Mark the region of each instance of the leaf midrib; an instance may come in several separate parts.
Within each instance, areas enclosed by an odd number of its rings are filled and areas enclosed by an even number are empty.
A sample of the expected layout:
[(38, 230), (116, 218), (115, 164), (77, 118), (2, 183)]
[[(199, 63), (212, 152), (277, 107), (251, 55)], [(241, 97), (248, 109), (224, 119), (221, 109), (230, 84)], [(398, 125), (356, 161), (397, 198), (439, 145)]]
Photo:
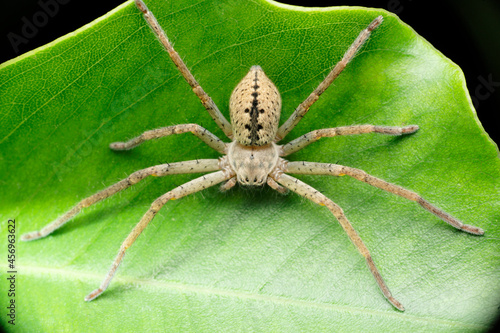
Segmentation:
[[(194, 294), (222, 296), (232, 298), (267, 302), (284, 305), (291, 305), (296, 307), (321, 309), (334, 312), (343, 313), (355, 313), (365, 315), (390, 318), (412, 322), (418, 321), (426, 324), (477, 330), (487, 330), (488, 326), (457, 321), (416, 315), (405, 312), (399, 312), (395, 310), (383, 311), (357, 307), (350, 305), (343, 305), (323, 303), (315, 301), (289, 298), (287, 297), (256, 293), (238, 290), (223, 289), (198, 285), (169, 281), (154, 280), (121, 275), (114, 278), (113, 282), (115, 285), (120, 284), (142, 285), (163, 290), (175, 290), (182, 293), (190, 293)], [(100, 281), (102, 274), (84, 272), (62, 268), (55, 268), (32, 265), (21, 265), (18, 270), (26, 277), (27, 275), (40, 276), (48, 274), (61, 276), (69, 280), (91, 280)], [(2, 271), (7, 271), (8, 269), (6, 265), (2, 265)]]

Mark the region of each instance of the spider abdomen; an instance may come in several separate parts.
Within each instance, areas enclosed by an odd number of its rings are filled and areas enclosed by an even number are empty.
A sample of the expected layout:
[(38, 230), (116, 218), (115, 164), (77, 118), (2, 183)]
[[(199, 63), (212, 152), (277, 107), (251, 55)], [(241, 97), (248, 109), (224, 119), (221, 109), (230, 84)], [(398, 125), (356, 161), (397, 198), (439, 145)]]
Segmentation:
[(230, 97), (230, 115), (234, 138), (241, 144), (245, 146), (262, 146), (271, 143), (275, 138), (279, 123), (281, 108), (281, 97), (276, 87), (273, 83), (265, 74), (260, 66), (252, 66), (248, 73), (235, 88)]

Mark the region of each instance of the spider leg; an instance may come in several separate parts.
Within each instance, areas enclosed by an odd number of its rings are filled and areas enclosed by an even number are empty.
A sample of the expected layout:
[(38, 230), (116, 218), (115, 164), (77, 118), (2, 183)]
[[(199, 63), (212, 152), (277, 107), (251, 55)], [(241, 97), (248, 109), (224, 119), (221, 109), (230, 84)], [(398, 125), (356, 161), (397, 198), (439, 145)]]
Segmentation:
[(469, 233), (477, 235), (484, 235), (484, 230), (478, 227), (465, 224), (442, 210), (431, 204), (416, 193), (394, 184), (385, 181), (370, 175), (362, 170), (350, 167), (334, 164), (307, 162), (289, 162), (286, 169), (286, 172), (297, 174), (305, 174), (326, 175), (339, 176), (346, 175), (386, 191), (418, 203), (425, 209), (440, 218), (447, 223), (456, 228)]
[(234, 177), (230, 179), (225, 183), (220, 186), (220, 190), (222, 191), (226, 191), (230, 189), (236, 185), (237, 181), (236, 177)]
[(50, 234), (54, 231), (62, 226), (77, 214), (84, 208), (111, 196), (120, 191), (134, 185), (148, 176), (162, 176), (176, 174), (207, 172), (215, 171), (221, 169), (218, 159), (202, 159), (198, 160), (163, 164), (154, 166), (134, 172), (128, 177), (89, 197), (85, 198), (70, 210), (56, 220), (42, 228), (40, 231), (34, 231), (22, 235), (20, 240), (29, 241), (44, 237)]
[(286, 194), (288, 191), (288, 189), (278, 184), (273, 178), (269, 177), (267, 179), (267, 184), (273, 189), (277, 191), (282, 194)]
[(182, 75), (191, 87), (193, 91), (198, 97), (203, 105), (209, 113), (212, 118), (221, 129), (225, 133), (227, 137), (232, 138), (232, 129), (230, 124), (220, 111), (209, 95), (205, 92), (191, 73), (176, 51), (174, 49), (167, 36), (159, 24), (152, 12), (150, 11), (142, 0), (135, 0), (136, 5), (143, 14), (146, 20), (159, 40), (167, 51), (170, 57), (179, 70)]
[(351, 135), (369, 133), (377, 133), (391, 135), (401, 135), (410, 134), (415, 132), (420, 128), (416, 125), (412, 125), (404, 127), (376, 126), (374, 125), (356, 125), (350, 126), (321, 129), (312, 131), (282, 146), (282, 154), (279, 156), (287, 156), (324, 137), (331, 137), (343, 135)]
[(178, 199), (190, 194), (194, 193), (215, 185), (234, 176), (226, 171), (218, 171), (213, 173), (199, 177), (173, 189), (156, 199), (148, 210), (124, 241), (104, 280), (98, 288), (85, 297), (85, 301), (90, 301), (94, 299), (104, 292), (108, 286), (123, 258), (127, 249), (132, 245), (137, 238), (146, 227), (160, 209), (170, 200)]
[(377, 26), (381, 24), (383, 20), (383, 16), (379, 16), (371, 22), (367, 28), (360, 32), (360, 33), (356, 39), (346, 52), (343, 57), (335, 66), (326, 77), (312, 93), (298, 106), (294, 112), (278, 130), (277, 135), (277, 141), (283, 139), (297, 124), (308, 111), (312, 105), (319, 97), (332, 83), (344, 69), (369, 37), (371, 33)]
[(110, 148), (114, 150), (128, 150), (134, 148), (148, 140), (155, 139), (175, 134), (180, 134), (190, 132), (196, 136), (212, 148), (222, 154), (224, 154), (226, 144), (216, 136), (201, 126), (196, 124), (183, 124), (160, 128), (144, 132), (139, 136), (132, 139), (126, 142), (115, 142), (110, 144)]
[(394, 298), (377, 269), (368, 249), (359, 236), (346, 217), (342, 209), (331, 200), (309, 185), (287, 174), (278, 173), (273, 175), (274, 179), (283, 186), (312, 201), (320, 205), (325, 206), (329, 209), (339, 222), (350, 239), (364, 257), (371, 272), (384, 295), (392, 305), (401, 311), (404, 311), (404, 307), (399, 301)]

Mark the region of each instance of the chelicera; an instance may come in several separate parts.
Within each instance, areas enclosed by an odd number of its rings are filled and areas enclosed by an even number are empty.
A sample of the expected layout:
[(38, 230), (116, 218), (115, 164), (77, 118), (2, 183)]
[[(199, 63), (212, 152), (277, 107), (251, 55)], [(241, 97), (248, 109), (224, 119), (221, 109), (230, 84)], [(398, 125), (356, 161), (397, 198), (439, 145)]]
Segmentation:
[(284, 193), (290, 190), (320, 205), (327, 207), (339, 222), (353, 243), (365, 259), (370, 270), (384, 295), (394, 307), (402, 311), (404, 307), (392, 295), (382, 278), (367, 248), (348, 220), (342, 209), (330, 199), (312, 187), (288, 174), (306, 174), (340, 176), (346, 175), (418, 203), (424, 208), (456, 228), (472, 234), (483, 235), (484, 231), (480, 228), (465, 224), (430, 203), (414, 192), (372, 176), (361, 170), (343, 165), (302, 161), (290, 162), (283, 158), (324, 137), (370, 133), (401, 135), (413, 133), (419, 129), (417, 125), (399, 127), (368, 125), (359, 125), (315, 130), (285, 144), (278, 144), (297, 124), (313, 104), (350, 62), (374, 29), (382, 23), (384, 17), (378, 16), (360, 33), (343, 57), (313, 92), (300, 104), (289, 118), (280, 126), (281, 98), (276, 87), (260, 66), (252, 66), (247, 74), (235, 88), (230, 98), (230, 124), (200, 86), (172, 46), (156, 19), (141, 0), (135, 0), (136, 4), (182, 74), (218, 126), (232, 142), (226, 143), (204, 128), (196, 124), (182, 124), (148, 131), (129, 141), (112, 143), (109, 147), (114, 150), (126, 150), (134, 148), (145, 141), (170, 135), (190, 132), (224, 156), (219, 159), (205, 159), (157, 165), (134, 172), (130, 176), (83, 200), (66, 213), (40, 230), (24, 234), (21, 239), (26, 241), (45, 237), (63, 225), (84, 208), (110, 196), (150, 176), (162, 176), (185, 173), (211, 172), (177, 187), (157, 198), (123, 243), (110, 269), (101, 285), (85, 297), (86, 302), (92, 300), (104, 292), (112, 279), (127, 250), (158, 212), (167, 202), (221, 183), (221, 190), (228, 190), (238, 183), (248, 186), (260, 186), (266, 184), (278, 191)]

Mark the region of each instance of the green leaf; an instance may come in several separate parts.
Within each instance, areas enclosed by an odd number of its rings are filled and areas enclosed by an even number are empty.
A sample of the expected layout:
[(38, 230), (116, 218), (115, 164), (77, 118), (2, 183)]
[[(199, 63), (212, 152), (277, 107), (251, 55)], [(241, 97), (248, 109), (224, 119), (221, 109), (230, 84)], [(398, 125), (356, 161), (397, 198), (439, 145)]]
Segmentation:
[(27, 243), (18, 241), (22, 233), (40, 229), (86, 197), (138, 170), (155, 164), (220, 156), (192, 135), (181, 135), (150, 142), (128, 152), (109, 151), (108, 143), (129, 139), (148, 129), (182, 123), (199, 123), (223, 139), (223, 132), (218, 129), (164, 51), (131, 1), (78, 31), (0, 66), (0, 240), (2, 277), (7, 271), (7, 219), (16, 218), (16, 326), (7, 324), (8, 280), (1, 278), (2, 325), (9, 331), (230, 331), (434, 331), (485, 331), (498, 313), (500, 289), (500, 229), (498, 208), (500, 177), (498, 149), (483, 130), (474, 112), (461, 70), (392, 14), (382, 10), (345, 7), (309, 10), (261, 1), (150, 1), (146, 3), (155, 14), (189, 68), (227, 117), (230, 92), (251, 66), (259, 63), (283, 94), (283, 122), (306, 96), (317, 86), (362, 29), (377, 15), (384, 15), (384, 21), (348, 67), (320, 99), (284, 142), (314, 129), (356, 124), (402, 125), (417, 124), (421, 130), (410, 136), (394, 137), (372, 134), (324, 139), (290, 156), (290, 160), (333, 162), (362, 169), (378, 177), (410, 189), (466, 223), (482, 227), (487, 233), (482, 237), (459, 232), (414, 203), (346, 177), (299, 176), (339, 204), (365, 242), (394, 296), (406, 306), (406, 312), (396, 311), (381, 294), (364, 261), (329, 211), (292, 193), (284, 197), (267, 187), (255, 190), (237, 187), (223, 194), (215, 187), (167, 204), (131, 248), (106, 293), (88, 304), (82, 298), (100, 284), (121, 244), (155, 198), (196, 175), (180, 175), (146, 180), (85, 210), (50, 237)]

